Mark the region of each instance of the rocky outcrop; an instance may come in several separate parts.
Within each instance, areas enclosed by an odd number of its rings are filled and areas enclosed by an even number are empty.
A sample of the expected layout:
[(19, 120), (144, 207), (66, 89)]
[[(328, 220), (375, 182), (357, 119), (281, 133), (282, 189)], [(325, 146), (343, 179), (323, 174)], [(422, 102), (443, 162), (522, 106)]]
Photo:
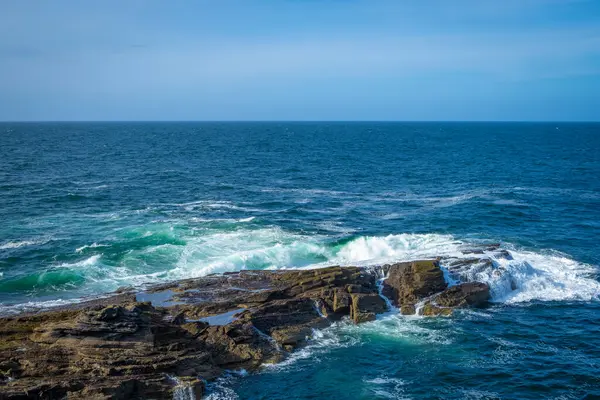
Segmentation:
[(416, 304), (420, 301), (436, 293), (443, 291), (447, 286), (438, 260), (422, 260), (382, 266), (383, 272), (387, 278), (384, 280), (383, 294), (392, 300), (395, 305), (400, 308), (401, 313), (406, 314), (414, 314)]
[[(490, 296), (488, 284), (478, 282), (471, 282), (449, 287), (446, 282), (438, 260), (422, 260), (382, 266), (382, 272), (388, 277), (384, 280), (382, 293), (390, 299), (399, 308), (401, 313), (407, 315), (418, 314), (426, 316), (443, 315), (451, 315), (454, 309), (462, 307), (478, 307), (486, 303)], [(454, 261), (454, 267), (468, 265), (478, 262), (481, 262), (479, 258)]]
[(479, 307), (483, 305), (488, 301), (490, 294), (488, 285), (480, 282), (471, 282), (453, 286), (427, 300), (423, 306), (421, 314), (426, 316), (443, 315), (450, 315), (455, 308), (464, 307)]
[[(370, 321), (388, 309), (386, 301), (380, 294), (376, 270), (356, 267), (329, 267), (315, 270), (245, 271), (180, 281), (158, 286), (141, 293), (125, 288), (108, 298), (90, 301), (43, 312), (0, 318), (0, 399), (56, 399), (60, 398), (119, 399), (154, 399), (171, 398), (175, 392), (193, 393), (199, 399), (204, 390), (204, 382), (216, 378), (225, 370), (243, 368), (252, 371), (264, 363), (275, 363), (285, 358), (289, 352), (309, 341), (314, 329), (322, 328), (345, 317), (357, 324)], [(388, 275), (381, 291), (405, 312), (414, 313), (416, 306), (425, 300), (425, 315), (445, 314), (454, 307), (481, 305), (489, 294), (484, 284), (466, 284), (448, 288), (436, 259), (383, 266), (378, 269)]]

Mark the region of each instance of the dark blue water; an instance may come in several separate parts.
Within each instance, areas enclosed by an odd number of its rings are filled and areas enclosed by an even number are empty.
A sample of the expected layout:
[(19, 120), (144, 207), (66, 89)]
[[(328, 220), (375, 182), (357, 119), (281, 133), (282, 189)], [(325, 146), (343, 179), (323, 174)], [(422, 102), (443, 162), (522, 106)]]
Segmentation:
[(420, 123), (108, 123), (30, 124), (2, 123), (0, 129), (0, 308), (5, 313), (63, 303), (130, 285), (139, 285), (232, 270), (357, 264), (364, 265), (438, 255), (460, 256), (463, 245), (480, 241), (500, 242), (515, 258), (502, 268), (518, 286), (513, 291), (490, 270), (476, 275), (491, 285), (494, 304), (489, 309), (463, 313), (445, 320), (390, 316), (356, 328), (343, 324), (316, 334), (313, 344), (284, 364), (247, 377), (232, 376), (212, 386), (214, 398), (390, 398), (580, 398), (590, 393), (599, 395), (600, 348), (598, 344), (600, 204), (600, 124)]

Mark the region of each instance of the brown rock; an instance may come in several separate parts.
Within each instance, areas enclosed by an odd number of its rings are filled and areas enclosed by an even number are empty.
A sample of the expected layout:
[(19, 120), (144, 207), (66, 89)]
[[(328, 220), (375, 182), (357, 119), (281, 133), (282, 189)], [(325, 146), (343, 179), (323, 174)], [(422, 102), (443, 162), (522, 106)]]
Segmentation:
[(423, 307), (421, 311), (421, 315), (426, 316), (448, 316), (452, 315), (453, 311), (453, 308), (441, 307), (438, 306), (431, 303), (426, 303)]
[(489, 298), (489, 288), (487, 284), (479, 282), (470, 282), (450, 287), (425, 303), (420, 315), (429, 316), (448, 316), (452, 314), (454, 309), (467, 306), (478, 307), (484, 305)]
[(387, 311), (387, 306), (385, 301), (377, 294), (359, 294), (351, 294), (352, 303), (350, 316), (356, 324), (363, 322), (375, 320), (376, 314)]
[(400, 309), (401, 314), (406, 315), (411, 315), (415, 314), (416, 310), (414, 305), (412, 304), (405, 304), (401, 306)]
[[(315, 329), (320, 329), (343, 317), (350, 317), (356, 324), (374, 320), (377, 314), (387, 311), (387, 303), (379, 296), (375, 274), (365, 268), (339, 266), (312, 270), (250, 271), (192, 279), (160, 285), (145, 291), (145, 296), (158, 299), (160, 307), (148, 302), (137, 302), (137, 293), (127, 290), (113, 296), (42, 312), (0, 318), (0, 399), (38, 398), (42, 399), (69, 398), (113, 399), (150, 398), (172, 398), (174, 390), (192, 391), (199, 399), (205, 389), (202, 379), (210, 380), (219, 376), (223, 370), (243, 368), (253, 370), (267, 362), (278, 362), (294, 349), (305, 344)], [(414, 303), (447, 288), (436, 260), (426, 260), (383, 267), (390, 274), (383, 291), (406, 313), (414, 313)], [(476, 283), (448, 289), (423, 308), (427, 315), (444, 314), (454, 306), (479, 305), (490, 293)], [(218, 317), (211, 326), (200, 319), (210, 316)], [(179, 378), (179, 387), (169, 376)], [(159, 300), (169, 297), (168, 304)]]
[(185, 323), (186, 321), (185, 313), (183, 312), (181, 312), (172, 317), (171, 323), (175, 325), (181, 325)]
[(454, 286), (447, 289), (441, 293), (435, 298), (435, 302), (439, 305), (445, 307), (459, 307), (470, 306), (477, 307), (486, 303), (490, 296), (489, 287), (487, 284), (479, 282), (469, 282)]
[(447, 287), (442, 271), (437, 260), (421, 260), (384, 266), (384, 271), (387, 271), (388, 278), (384, 281), (383, 294), (392, 300), (393, 303), (408, 313), (417, 302), (443, 290)]
[(359, 312), (354, 314), (353, 315), (353, 321), (357, 324), (376, 320), (376, 314), (372, 312)]
[(176, 397), (183, 398), (189, 398), (200, 399), (204, 396), (205, 390), (205, 385), (203, 381), (199, 379), (195, 378), (180, 378), (179, 381), (180, 381), (173, 389), (172, 399)]
[(333, 306), (333, 312), (338, 313), (346, 314), (350, 312), (350, 308), (352, 301), (350, 295), (346, 292), (341, 290), (337, 290), (334, 295)]

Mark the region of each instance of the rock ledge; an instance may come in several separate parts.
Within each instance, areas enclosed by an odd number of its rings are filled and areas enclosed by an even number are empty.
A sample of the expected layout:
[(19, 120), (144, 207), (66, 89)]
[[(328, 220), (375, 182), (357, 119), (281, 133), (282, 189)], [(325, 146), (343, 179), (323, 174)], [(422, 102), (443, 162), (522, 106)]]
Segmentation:
[[(483, 305), (489, 297), (489, 288), (484, 283), (472, 282), (448, 288), (437, 260), (423, 260), (371, 268), (347, 267), (331, 267), (309, 270), (265, 271), (245, 271), (174, 282), (137, 293), (131, 289), (118, 290), (113, 296), (40, 312), (0, 318), (0, 399), (49, 399), (72, 398), (101, 399), (153, 399), (172, 398), (174, 392), (183, 390), (199, 399), (203, 394), (206, 381), (216, 378), (226, 369), (256, 370), (263, 363), (281, 361), (290, 352), (310, 339), (313, 329), (326, 327), (334, 321), (347, 318), (355, 323), (371, 321), (388, 309), (385, 296), (404, 313), (413, 314), (418, 310), (422, 315), (449, 315), (455, 307)], [(382, 286), (377, 279), (386, 276)]]

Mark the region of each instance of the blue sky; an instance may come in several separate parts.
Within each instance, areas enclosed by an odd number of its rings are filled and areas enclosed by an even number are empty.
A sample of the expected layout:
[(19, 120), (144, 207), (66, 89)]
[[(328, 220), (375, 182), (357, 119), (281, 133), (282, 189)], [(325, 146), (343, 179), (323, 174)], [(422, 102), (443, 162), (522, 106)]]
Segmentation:
[(600, 120), (600, 0), (272, 0), (161, 1), (157, 0), (49, 1), (0, 0), (0, 120), (384, 120)]

